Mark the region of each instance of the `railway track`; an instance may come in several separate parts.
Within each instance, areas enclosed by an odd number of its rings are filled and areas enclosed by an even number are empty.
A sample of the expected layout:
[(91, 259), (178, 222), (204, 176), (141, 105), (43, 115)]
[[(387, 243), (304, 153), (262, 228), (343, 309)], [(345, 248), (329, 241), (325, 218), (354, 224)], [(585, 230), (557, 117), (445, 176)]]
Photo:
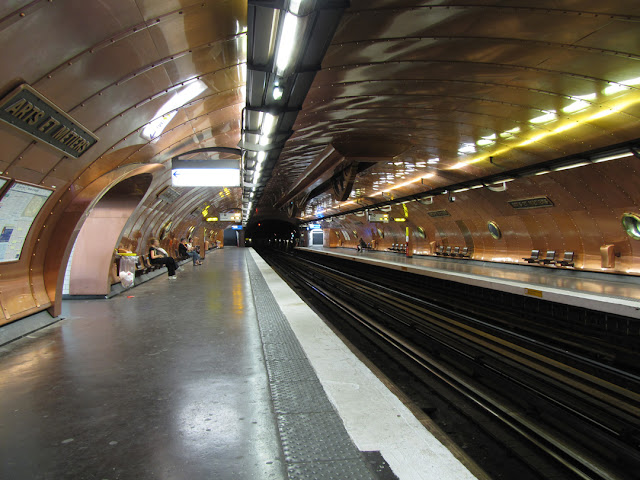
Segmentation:
[[(527, 329), (513, 331), (500, 318), (490, 319), (482, 308), (461, 309), (459, 301), (446, 305), (410, 295), (411, 284), (382, 285), (335, 267), (330, 267), (300, 256), (272, 251), (261, 252), (267, 261), (329, 321), (360, 349), (371, 354), (387, 376), (409, 386), (409, 395), (436, 419), (446, 410), (441, 419), (445, 430), (450, 431), (452, 422), (458, 431), (453, 432), (475, 461), (495, 478), (571, 478), (620, 480), (640, 477), (640, 377), (607, 361), (608, 348), (599, 340), (584, 353), (579, 332), (555, 330), (551, 334), (553, 341), (544, 341), (545, 335), (527, 335)], [(578, 348), (565, 348), (576, 343)], [(473, 451), (482, 458), (474, 458)]]

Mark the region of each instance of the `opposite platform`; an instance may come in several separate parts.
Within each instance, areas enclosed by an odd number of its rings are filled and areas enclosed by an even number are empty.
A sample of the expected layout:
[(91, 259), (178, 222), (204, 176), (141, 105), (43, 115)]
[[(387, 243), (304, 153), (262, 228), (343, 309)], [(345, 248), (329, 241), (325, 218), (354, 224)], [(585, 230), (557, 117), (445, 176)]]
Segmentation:
[(398, 253), (379, 251), (358, 252), (352, 249), (319, 247), (297, 247), (304, 251), (348, 259), (363, 263), (461, 283), (526, 296), (532, 296), (546, 300), (640, 319), (640, 277), (601, 273), (569, 269), (508, 264), (461, 259), (426, 256), (407, 257)]

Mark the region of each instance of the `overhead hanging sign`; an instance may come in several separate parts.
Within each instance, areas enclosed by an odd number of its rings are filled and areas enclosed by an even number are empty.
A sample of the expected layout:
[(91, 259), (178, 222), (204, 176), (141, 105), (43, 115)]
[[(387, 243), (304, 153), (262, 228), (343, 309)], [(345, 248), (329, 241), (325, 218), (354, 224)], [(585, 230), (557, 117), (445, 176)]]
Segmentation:
[(374, 222), (389, 223), (389, 214), (377, 213), (369, 213), (369, 222)]
[(35, 139), (43, 142), (70, 156), (77, 158), (81, 156), (100, 139), (27, 84), (22, 84), (2, 100), (0, 104), (0, 120), (25, 133)]
[(219, 215), (220, 221), (231, 221), (236, 222), (241, 221), (243, 215), (239, 212), (221, 212)]

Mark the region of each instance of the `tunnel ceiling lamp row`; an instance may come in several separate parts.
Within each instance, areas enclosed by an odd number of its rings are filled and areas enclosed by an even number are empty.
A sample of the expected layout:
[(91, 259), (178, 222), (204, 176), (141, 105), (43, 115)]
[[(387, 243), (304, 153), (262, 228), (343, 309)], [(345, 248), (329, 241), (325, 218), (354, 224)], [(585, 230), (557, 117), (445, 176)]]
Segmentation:
[[(375, 192), (372, 196), (380, 195), (388, 201), (370, 205), (346, 212), (344, 211), (326, 216), (325, 219), (343, 215), (347, 213), (352, 214), (373, 209), (379, 209), (393, 205), (399, 205), (414, 201), (427, 205), (432, 204), (435, 196), (442, 195), (447, 195), (450, 201), (456, 201), (452, 194), (486, 187), (490, 191), (498, 192), (507, 190), (506, 184), (520, 178), (543, 175), (553, 172), (563, 171), (624, 158), (635, 157), (640, 159), (640, 147), (631, 145), (589, 155), (589, 154), (560, 159), (554, 161), (522, 168), (512, 171), (509, 176), (501, 174), (436, 189), (395, 199), (389, 199), (389, 190), (395, 189), (414, 184), (426, 178), (435, 176), (431, 174), (427, 177), (423, 176), (413, 180), (394, 186), (386, 191)], [(304, 215), (302, 219), (311, 217), (310, 222), (319, 219), (318, 215), (326, 213), (324, 209), (316, 214)], [(343, 207), (349, 205), (360, 204), (357, 198), (343, 203), (337, 207)]]
[(243, 222), (247, 223), (258, 203), (286, 141), (291, 135), (296, 118), (332, 38), (344, 10), (349, 4), (348, 0), (275, 0), (267, 2), (260, 0), (248, 0), (248, 31), (246, 104), (242, 118), (242, 135), (239, 147), (243, 150), (242, 174), (243, 186)]

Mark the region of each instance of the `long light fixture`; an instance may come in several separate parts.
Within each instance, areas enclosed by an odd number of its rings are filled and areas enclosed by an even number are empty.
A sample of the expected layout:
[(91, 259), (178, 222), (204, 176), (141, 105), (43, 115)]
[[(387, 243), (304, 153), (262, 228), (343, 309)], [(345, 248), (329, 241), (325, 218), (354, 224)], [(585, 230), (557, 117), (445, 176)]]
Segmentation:
[(240, 146), (243, 150), (243, 220), (248, 221), (252, 213), (252, 208), (258, 205), (267, 182), (286, 141), (290, 137), (298, 113), (315, 74), (321, 67), (323, 57), (344, 11), (350, 4), (348, 0), (284, 0), (280, 2), (264, 2), (260, 0), (248, 0), (248, 30), (246, 108), (243, 116), (242, 135)]
[(173, 169), (171, 176), (173, 186), (182, 187), (220, 187), (224, 186), (231, 187), (235, 187), (240, 186), (240, 171), (238, 168), (234, 169), (185, 168)]
[(593, 159), (593, 163), (600, 163), (612, 160), (629, 157), (635, 155), (631, 152), (626, 152), (622, 153)]
[(282, 30), (279, 41), (277, 54), (276, 55), (276, 73), (279, 75), (283, 75), (286, 70), (290, 65), (296, 43), (296, 37), (298, 29), (298, 18), (291, 13), (287, 12), (284, 19)]

